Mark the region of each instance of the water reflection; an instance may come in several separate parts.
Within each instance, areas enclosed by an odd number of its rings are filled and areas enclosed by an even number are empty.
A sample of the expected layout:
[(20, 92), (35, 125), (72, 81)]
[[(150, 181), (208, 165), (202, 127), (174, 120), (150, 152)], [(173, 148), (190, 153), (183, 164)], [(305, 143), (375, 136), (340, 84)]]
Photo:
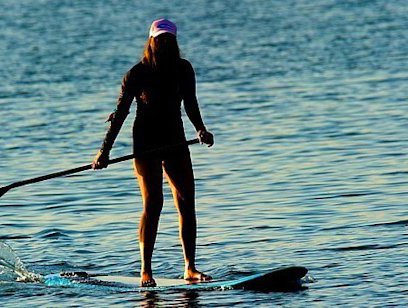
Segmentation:
[(161, 307), (166, 306), (189, 307), (200, 307), (199, 297), (199, 293), (195, 291), (182, 291), (184, 292), (176, 293), (164, 292), (159, 294), (158, 292), (143, 292), (144, 299), (140, 303), (140, 307)]

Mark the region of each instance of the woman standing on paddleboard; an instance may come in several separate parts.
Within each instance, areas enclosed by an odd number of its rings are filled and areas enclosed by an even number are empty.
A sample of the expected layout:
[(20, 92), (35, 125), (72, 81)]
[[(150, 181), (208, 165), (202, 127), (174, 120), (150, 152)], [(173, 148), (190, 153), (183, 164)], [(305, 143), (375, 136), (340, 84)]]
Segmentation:
[[(195, 268), (196, 229), (194, 178), (188, 145), (169, 147), (175, 144), (183, 144), (186, 140), (181, 115), (181, 104), (182, 100), (187, 116), (195, 127), (200, 142), (213, 146), (213, 135), (207, 131), (201, 116), (196, 95), (195, 74), (190, 62), (181, 58), (176, 36), (177, 32), (176, 25), (169, 20), (159, 19), (152, 23), (142, 60), (125, 74), (115, 112), (110, 115), (108, 119), (111, 123), (102, 146), (93, 162), (93, 169), (101, 169), (107, 167), (110, 151), (124, 121), (128, 114), (132, 101), (136, 97), (137, 107), (136, 117), (133, 128), (134, 153), (138, 156), (134, 160), (134, 168), (138, 181), (143, 201), (143, 211), (140, 222), (139, 239), (141, 258), (141, 286), (156, 286), (152, 273), (151, 260), (158, 227), (159, 219), (163, 204), (163, 171), (170, 185), (179, 215), (180, 233), (185, 262), (184, 278), (190, 280), (207, 280), (212, 279)], [(147, 150), (156, 148), (166, 149), (158, 153), (142, 155)]]

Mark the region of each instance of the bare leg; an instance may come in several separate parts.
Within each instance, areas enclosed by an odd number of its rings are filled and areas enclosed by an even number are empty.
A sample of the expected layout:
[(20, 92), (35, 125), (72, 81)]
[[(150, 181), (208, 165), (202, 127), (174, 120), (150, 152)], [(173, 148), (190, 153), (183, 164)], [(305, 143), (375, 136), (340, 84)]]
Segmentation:
[(211, 277), (200, 272), (196, 269), (195, 260), (197, 225), (195, 209), (195, 195), (194, 178), (190, 156), (187, 152), (181, 156), (165, 160), (163, 164), (166, 177), (171, 187), (175, 204), (179, 214), (179, 226), (180, 238), (182, 242), (185, 264), (184, 278), (188, 280), (210, 280)]
[(162, 166), (161, 161), (157, 160), (150, 160), (134, 159), (134, 165), (135, 173), (137, 177), (139, 184), (143, 202), (143, 211), (140, 222), (139, 231), (139, 242), (141, 258), (141, 286), (155, 286), (156, 284), (153, 278), (152, 268), (151, 263), (154, 246), (156, 239), (160, 215), (163, 205), (163, 200), (162, 181), (163, 183)]

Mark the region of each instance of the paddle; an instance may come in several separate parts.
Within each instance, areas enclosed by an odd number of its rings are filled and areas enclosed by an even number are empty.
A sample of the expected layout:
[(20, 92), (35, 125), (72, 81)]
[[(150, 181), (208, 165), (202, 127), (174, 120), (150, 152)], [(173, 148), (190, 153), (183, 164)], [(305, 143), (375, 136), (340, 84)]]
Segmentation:
[[(83, 171), (92, 169), (92, 164), (88, 164), (80, 167), (75, 168), (57, 172), (21, 181), (16, 182), (6, 186), (0, 188), (0, 197), (1, 197), (10, 190), (14, 188), (26, 185), (43, 181), (50, 179), (68, 175), (81, 172)], [(193, 139), (184, 142), (169, 146), (154, 149), (146, 151), (142, 153), (143, 155), (160, 152), (161, 151), (170, 149), (178, 146), (185, 145), (191, 145), (197, 143), (199, 143), (199, 139)], [(108, 165), (109, 165), (129, 160), (136, 156), (133, 154), (120, 157), (110, 160)]]

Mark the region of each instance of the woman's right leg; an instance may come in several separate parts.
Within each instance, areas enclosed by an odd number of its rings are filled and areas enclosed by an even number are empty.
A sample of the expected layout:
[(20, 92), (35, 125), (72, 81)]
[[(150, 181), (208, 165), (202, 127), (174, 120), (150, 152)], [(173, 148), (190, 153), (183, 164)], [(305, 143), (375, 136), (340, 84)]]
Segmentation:
[(196, 269), (195, 260), (196, 240), (197, 226), (195, 208), (195, 190), (194, 177), (190, 155), (188, 150), (176, 157), (168, 158), (163, 164), (166, 176), (170, 185), (173, 194), (175, 205), (179, 213), (179, 221), (180, 237), (182, 244), (185, 262), (184, 278), (188, 280), (209, 280), (212, 278)]
[(155, 282), (153, 276), (151, 263), (154, 246), (156, 238), (160, 215), (163, 205), (163, 178), (162, 163), (160, 160), (138, 159), (134, 159), (134, 169), (138, 180), (143, 202), (143, 211), (140, 222), (139, 231), (139, 242), (141, 258), (141, 286), (155, 286)]

